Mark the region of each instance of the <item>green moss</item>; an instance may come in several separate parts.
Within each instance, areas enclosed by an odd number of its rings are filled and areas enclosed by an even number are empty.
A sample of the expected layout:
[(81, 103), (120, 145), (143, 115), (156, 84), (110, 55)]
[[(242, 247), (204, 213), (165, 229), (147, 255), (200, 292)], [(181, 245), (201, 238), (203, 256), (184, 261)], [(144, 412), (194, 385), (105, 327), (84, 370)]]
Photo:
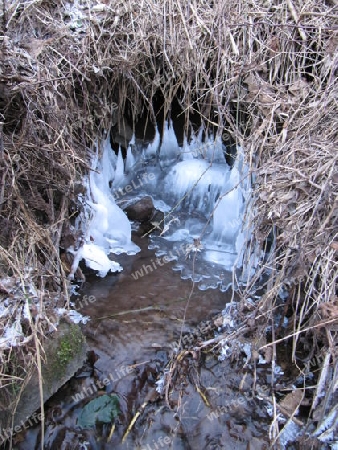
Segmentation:
[(66, 366), (72, 357), (73, 355), (73, 349), (70, 342), (68, 340), (66, 341), (62, 341), (60, 345), (60, 348), (57, 353), (57, 356), (59, 364), (63, 366)]
[(71, 325), (69, 331), (60, 337), (58, 346), (53, 364), (52, 363), (54, 373), (56, 373), (60, 376), (62, 376), (67, 366), (72, 360), (74, 357), (80, 353), (84, 342), (84, 337), (79, 327), (75, 325)]

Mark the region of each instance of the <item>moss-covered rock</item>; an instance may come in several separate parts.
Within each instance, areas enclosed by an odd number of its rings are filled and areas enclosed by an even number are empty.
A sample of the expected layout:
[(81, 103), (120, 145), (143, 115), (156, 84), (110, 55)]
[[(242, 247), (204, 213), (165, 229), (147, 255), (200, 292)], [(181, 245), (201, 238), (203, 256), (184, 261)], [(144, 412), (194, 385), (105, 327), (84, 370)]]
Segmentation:
[[(82, 366), (86, 356), (86, 344), (84, 336), (79, 326), (64, 321), (59, 324), (58, 331), (52, 334), (50, 338), (46, 339), (43, 344), (42, 376), (43, 382), (43, 398), (45, 402), (67, 381), (71, 378), (78, 369)], [(40, 408), (40, 401), (39, 378), (38, 372), (35, 367), (27, 376), (24, 387), (20, 394), (20, 390), (14, 390), (8, 399), (8, 392), (6, 392), (6, 399), (0, 390), (0, 403), (1, 407), (0, 422), (0, 426), (3, 432), (2, 439), (10, 437), (15, 432), (19, 432), (32, 414)], [(12, 417), (14, 414), (14, 421), (12, 425)]]

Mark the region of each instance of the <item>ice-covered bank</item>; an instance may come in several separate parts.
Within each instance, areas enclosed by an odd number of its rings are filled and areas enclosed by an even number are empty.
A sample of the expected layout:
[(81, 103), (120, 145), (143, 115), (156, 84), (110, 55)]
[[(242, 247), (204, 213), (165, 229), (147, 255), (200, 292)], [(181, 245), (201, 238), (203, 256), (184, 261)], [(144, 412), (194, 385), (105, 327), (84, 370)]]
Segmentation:
[(83, 211), (77, 219), (75, 224), (76, 230), (81, 230), (82, 238), (78, 249), (71, 248), (67, 250), (75, 254), (71, 274), (74, 274), (80, 261), (84, 259), (88, 267), (97, 271), (99, 276), (104, 277), (110, 271), (114, 272), (123, 270), (120, 264), (108, 258), (109, 254), (135, 254), (141, 249), (131, 241), (131, 225), (125, 214), (116, 203), (112, 194), (111, 186), (117, 182), (118, 177), (123, 176), (123, 162), (121, 154), (117, 157), (112, 150), (108, 139), (103, 142), (102, 156), (100, 158), (98, 146), (95, 153), (92, 157), (91, 170), (90, 175), (83, 180), (86, 188), (86, 195), (80, 195), (79, 199), (83, 207)]
[[(83, 214), (78, 218), (76, 226), (81, 229), (84, 237), (83, 244), (78, 251), (72, 250), (75, 255), (74, 268), (83, 257), (88, 267), (98, 271), (99, 276), (105, 276), (109, 270), (116, 271), (122, 270), (121, 266), (107, 257), (112, 253), (119, 253), (135, 254), (139, 249), (131, 240), (131, 225), (121, 208), (137, 198), (151, 194), (155, 208), (164, 212), (164, 223), (153, 223), (154, 229), (150, 236), (150, 247), (155, 249), (157, 257), (166, 257), (177, 262), (174, 269), (181, 272), (182, 278), (191, 278), (198, 282), (200, 289), (215, 288), (227, 289), (232, 279), (232, 271), (243, 266), (243, 249), (248, 239), (248, 232), (243, 225), (243, 214), (250, 195), (250, 180), (247, 168), (243, 162), (242, 150), (238, 147), (235, 161), (231, 169), (225, 158), (225, 148), (221, 140), (211, 137), (202, 139), (202, 131), (196, 136), (192, 136), (189, 143), (186, 138), (183, 147), (178, 146), (172, 124), (166, 123), (161, 142), (157, 131), (154, 142), (146, 146), (136, 145), (134, 138), (130, 142), (125, 161), (119, 151), (117, 156), (111, 148), (109, 138), (104, 142), (102, 157), (97, 150), (92, 162), (92, 170), (89, 178), (85, 180), (87, 192), (81, 199), (84, 209)], [(183, 243), (185, 247), (185, 252), (177, 251)]]

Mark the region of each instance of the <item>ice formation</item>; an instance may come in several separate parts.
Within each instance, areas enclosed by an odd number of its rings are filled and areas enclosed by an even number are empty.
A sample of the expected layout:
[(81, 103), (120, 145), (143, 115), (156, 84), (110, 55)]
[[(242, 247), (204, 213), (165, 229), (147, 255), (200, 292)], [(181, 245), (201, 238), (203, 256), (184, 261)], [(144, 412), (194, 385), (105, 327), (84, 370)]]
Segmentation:
[(175, 134), (172, 123), (165, 122), (163, 127), (163, 131), (162, 144), (160, 148), (160, 158), (161, 166), (169, 166), (173, 163), (177, 161), (180, 151)]
[[(250, 181), (247, 168), (243, 162), (242, 150), (238, 148), (236, 161), (232, 169), (227, 165), (224, 155), (224, 147), (220, 138), (209, 137), (202, 142), (201, 131), (197, 136), (193, 136), (189, 144), (185, 138), (184, 144), (181, 150), (180, 156), (165, 172), (162, 183), (157, 184), (161, 197), (171, 208), (172, 212), (168, 212), (161, 239), (153, 238), (153, 242), (157, 243), (160, 250), (164, 247), (161, 241), (190, 243), (193, 249), (193, 243), (200, 239), (203, 250), (197, 259), (199, 263), (192, 268), (186, 255), (178, 259), (177, 269), (183, 267), (182, 274), (183, 278), (192, 278), (195, 271), (194, 279), (200, 279), (199, 288), (203, 290), (209, 288), (215, 288), (219, 286), (222, 290), (226, 290), (232, 281), (229, 275), (233, 270), (242, 266), (245, 243), (248, 239), (249, 230), (243, 231), (243, 216), (246, 203), (250, 195)], [(162, 150), (167, 155), (167, 147), (162, 144), (160, 151), (160, 159), (162, 159)], [(168, 244), (168, 251), (174, 246)], [(171, 143), (174, 147), (175, 143), (171, 138)], [(157, 199), (155, 191), (152, 195)], [(224, 271), (229, 273), (224, 277)]]
[(23, 334), (21, 324), (19, 320), (17, 320), (10, 326), (6, 327), (4, 332), (3, 337), (0, 338), (0, 348), (6, 347), (6, 346), (10, 347), (18, 345), (18, 344), (21, 340), (22, 343)]
[[(81, 258), (85, 259), (88, 266), (98, 271), (100, 276), (105, 276), (109, 270), (118, 271), (123, 269), (116, 263), (108, 258), (109, 253), (125, 253), (133, 254), (139, 250), (131, 241), (131, 226), (125, 214), (118, 205), (126, 205), (128, 201), (146, 195), (151, 195), (156, 208), (164, 212), (165, 218), (161, 232), (152, 233), (150, 245), (160, 254), (174, 255), (171, 259), (178, 260), (175, 270), (180, 271), (182, 278), (193, 278), (198, 281), (200, 289), (219, 288), (226, 291), (232, 281), (231, 271), (242, 266), (243, 250), (248, 237), (243, 230), (243, 214), (250, 195), (250, 181), (240, 148), (238, 148), (236, 161), (231, 169), (226, 162), (224, 154), (225, 149), (221, 139), (212, 136), (201, 138), (205, 134), (201, 128), (197, 135), (184, 139), (183, 147), (179, 147), (172, 124), (165, 122), (163, 129), (162, 141), (158, 129), (152, 143), (140, 148), (135, 143), (135, 137), (130, 141), (125, 162), (120, 150), (117, 157), (111, 149), (109, 139), (104, 143), (102, 155), (100, 159), (97, 150), (92, 162), (92, 171), (87, 182), (87, 196), (84, 200), (85, 208), (85, 219), (81, 218), (81, 224), (85, 237), (82, 247), (75, 254), (75, 267)], [(174, 250), (184, 243), (186, 251), (179, 253)]]
[(152, 159), (156, 158), (160, 148), (160, 134), (158, 130), (158, 128), (156, 128), (155, 138), (154, 138), (153, 142), (147, 145), (143, 150), (142, 154), (142, 158), (144, 161), (148, 161)]
[(91, 172), (88, 178), (84, 180), (87, 190), (86, 196), (82, 200), (84, 211), (77, 220), (76, 227), (82, 230), (83, 236), (83, 243), (76, 251), (72, 248), (67, 249), (75, 254), (71, 274), (72, 278), (80, 261), (84, 259), (88, 267), (97, 271), (99, 276), (104, 277), (110, 271), (114, 272), (123, 270), (121, 266), (107, 257), (112, 253), (118, 254), (122, 253), (135, 254), (140, 248), (131, 242), (131, 225), (125, 214), (115, 202), (112, 192), (112, 186), (120, 184), (124, 178), (124, 164), (121, 152), (117, 156), (111, 149), (109, 138), (103, 143), (103, 151), (100, 159), (98, 147), (92, 160)]
[(176, 203), (182, 199), (180, 205), (187, 208), (188, 212), (199, 211), (204, 214), (211, 213), (219, 196), (223, 191), (223, 189), (229, 177), (230, 170), (227, 165), (216, 164), (212, 164), (205, 160), (199, 159), (192, 159), (190, 160), (185, 160), (174, 165), (169, 172), (164, 181), (164, 199), (171, 199)]
[(67, 316), (73, 323), (77, 324), (81, 323), (85, 324), (90, 320), (90, 316), (84, 316), (76, 310), (63, 308), (58, 308), (57, 312), (60, 317), (65, 316)]

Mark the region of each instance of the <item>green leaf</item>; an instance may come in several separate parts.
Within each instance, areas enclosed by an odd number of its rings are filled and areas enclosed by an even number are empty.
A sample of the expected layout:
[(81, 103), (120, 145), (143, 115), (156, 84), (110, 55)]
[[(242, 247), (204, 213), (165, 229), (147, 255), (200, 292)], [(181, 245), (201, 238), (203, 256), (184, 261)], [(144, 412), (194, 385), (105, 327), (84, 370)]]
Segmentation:
[(97, 422), (102, 423), (110, 423), (118, 416), (119, 412), (119, 401), (117, 395), (104, 395), (98, 397), (87, 404), (83, 409), (78, 419), (78, 423), (81, 428), (94, 428)]

